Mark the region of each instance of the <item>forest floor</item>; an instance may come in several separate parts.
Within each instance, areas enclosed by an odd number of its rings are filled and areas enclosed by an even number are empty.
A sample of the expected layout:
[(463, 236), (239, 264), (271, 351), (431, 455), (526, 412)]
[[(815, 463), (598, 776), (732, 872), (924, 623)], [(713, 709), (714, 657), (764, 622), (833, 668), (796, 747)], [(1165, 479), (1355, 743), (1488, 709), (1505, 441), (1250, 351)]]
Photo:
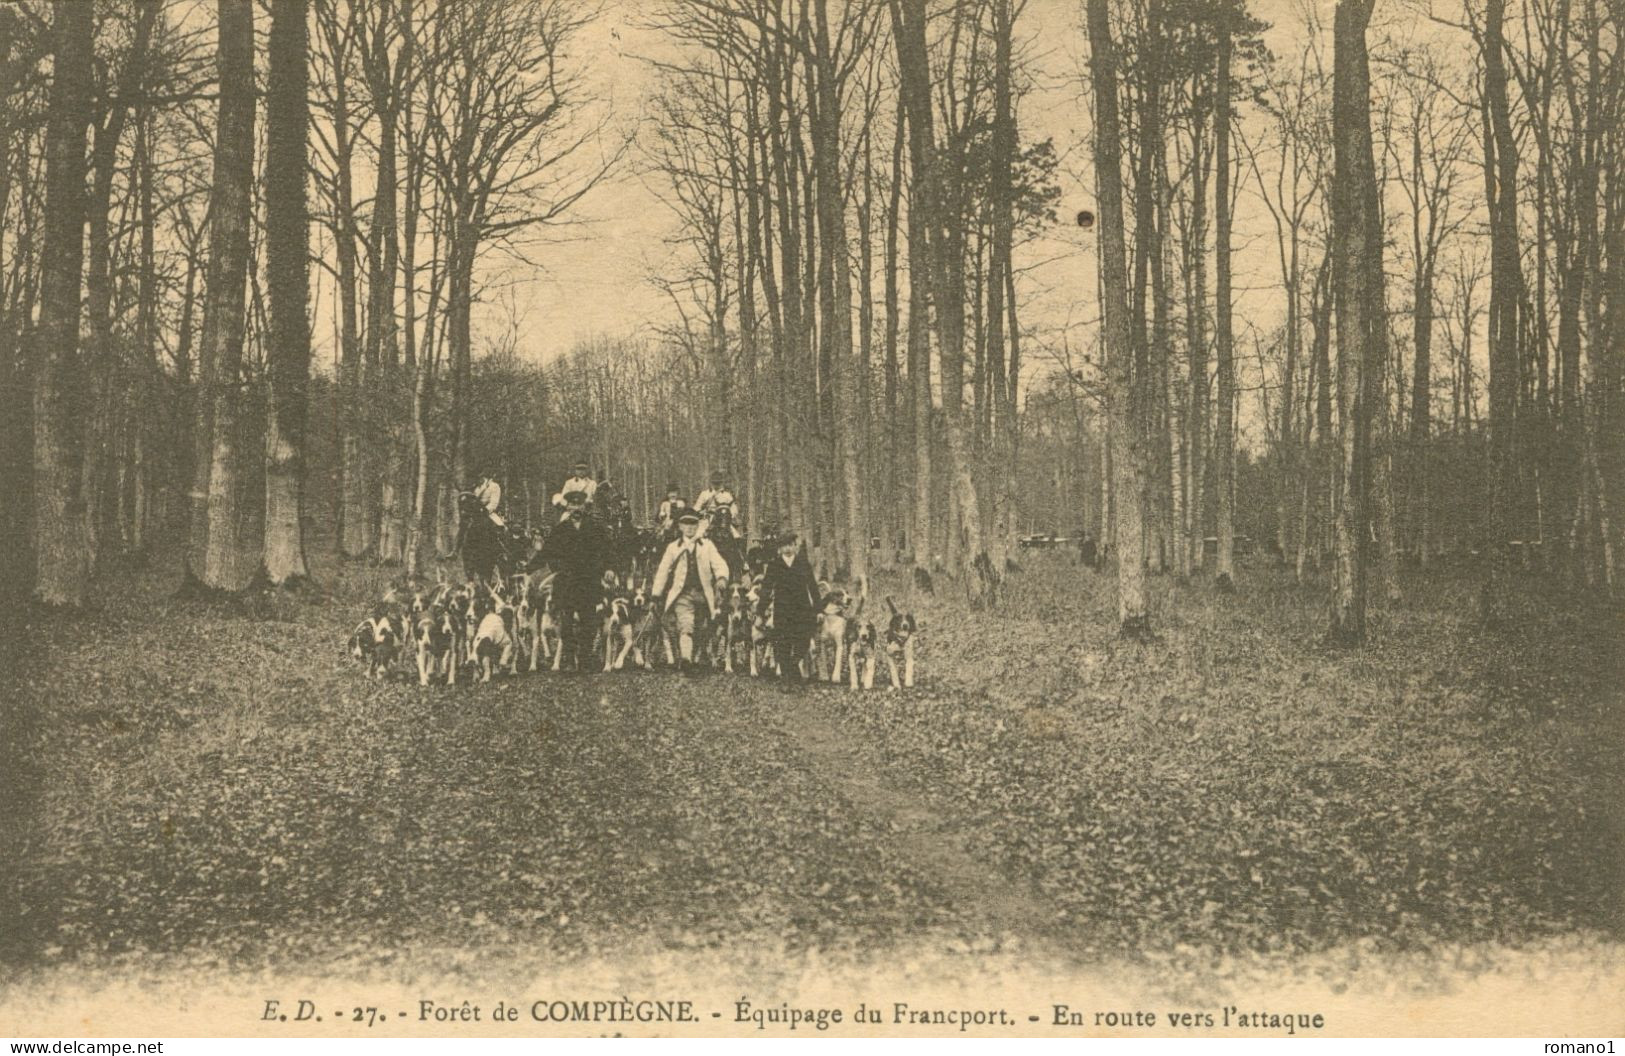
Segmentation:
[(404, 964), (424, 948), (554, 963), (648, 951), (764, 950), (860, 963), (910, 950), (1079, 964), (1176, 962), (1198, 975), (1257, 958), (1332, 958), (1346, 972), (1365, 958), (1426, 955), (1469, 967), (1479, 950), (1580, 943), (1616, 951), (1625, 930), (1625, 721), (1621, 618), (1564, 605), (1525, 584), (1515, 629), (1488, 634), (1475, 622), (1474, 585), (1458, 572), (1416, 573), (1405, 598), (1376, 617), (1373, 646), (1354, 652), (1324, 647), (1325, 594), (1263, 564), (1243, 569), (1238, 594), (1218, 595), (1207, 580), (1154, 582), (1156, 640), (1136, 644), (1116, 638), (1113, 580), (1043, 553), (1009, 579), (998, 611), (971, 615), (943, 583), (934, 598), (882, 580), (920, 618), (920, 685), (908, 692), (795, 689), (723, 674), (524, 675), (480, 687), (369, 683), (342, 647), (351, 625), (385, 581), (375, 568), (321, 566), (319, 595), (261, 597), (236, 609), (176, 598), (172, 568), (106, 576), (91, 613), (31, 615), (6, 701), (7, 820), (16, 838), (0, 877), (0, 981), (167, 961), (251, 972), (287, 966)]

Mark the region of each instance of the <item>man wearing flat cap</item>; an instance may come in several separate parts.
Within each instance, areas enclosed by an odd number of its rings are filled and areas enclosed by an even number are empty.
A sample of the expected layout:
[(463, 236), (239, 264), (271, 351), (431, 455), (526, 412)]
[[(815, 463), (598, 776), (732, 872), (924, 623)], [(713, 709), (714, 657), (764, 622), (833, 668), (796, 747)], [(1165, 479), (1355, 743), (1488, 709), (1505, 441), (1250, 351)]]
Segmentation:
[(699, 517), (692, 511), (685, 511), (677, 517), (680, 535), (667, 546), (657, 569), (651, 592), (660, 602), (663, 611), (675, 615), (681, 665), (684, 670), (690, 669), (694, 661), (695, 642), (706, 621), (719, 613), (719, 599), (727, 583), (728, 567), (712, 542), (699, 535)]
[(570, 491), (566, 497), (567, 509), (561, 524), (549, 535), (543, 549), (542, 557), (557, 573), (554, 589), (554, 601), (566, 658), (579, 669), (585, 669), (589, 663), (598, 605), (603, 596), (602, 576), (607, 564), (607, 550), (603, 529), (586, 516), (584, 495), (579, 491)]

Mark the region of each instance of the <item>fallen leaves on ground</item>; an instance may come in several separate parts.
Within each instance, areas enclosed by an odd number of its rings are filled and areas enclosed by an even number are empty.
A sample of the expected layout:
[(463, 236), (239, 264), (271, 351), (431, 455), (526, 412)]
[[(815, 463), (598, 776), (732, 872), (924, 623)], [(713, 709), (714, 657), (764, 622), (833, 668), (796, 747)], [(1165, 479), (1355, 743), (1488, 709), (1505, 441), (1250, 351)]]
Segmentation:
[(10, 706), (25, 797), (14, 814), (21, 846), (1, 881), (18, 911), (7, 959), (29, 965), (181, 951), (247, 964), (410, 947), (528, 946), (544, 953), (606, 955), (625, 945), (720, 949), (746, 936), (771, 936), (786, 949), (873, 954), (926, 932), (973, 951), (988, 946), (1000, 887), (1023, 892), (1040, 925), (1015, 939), (1081, 957), (1195, 947), (1225, 953), (1321, 950), (1361, 940), (1396, 949), (1620, 929), (1619, 652), (1606, 627), (1532, 594), (1516, 631), (1491, 635), (1473, 624), (1467, 581), (1433, 575), (1378, 620), (1375, 646), (1355, 653), (1323, 648), (1321, 595), (1271, 570), (1251, 569), (1236, 596), (1218, 596), (1207, 583), (1157, 581), (1156, 641), (1118, 641), (1111, 581), (1044, 554), (1008, 580), (1000, 608), (985, 614), (919, 595), (921, 685), (904, 693), (783, 689), (739, 676), (525, 676), (480, 687), (368, 682), (341, 647), (356, 610), (381, 593), (381, 573), (350, 566), (329, 570), (330, 593), (230, 608), (173, 598), (173, 582), (154, 572), (125, 578), (116, 610), (36, 618)]

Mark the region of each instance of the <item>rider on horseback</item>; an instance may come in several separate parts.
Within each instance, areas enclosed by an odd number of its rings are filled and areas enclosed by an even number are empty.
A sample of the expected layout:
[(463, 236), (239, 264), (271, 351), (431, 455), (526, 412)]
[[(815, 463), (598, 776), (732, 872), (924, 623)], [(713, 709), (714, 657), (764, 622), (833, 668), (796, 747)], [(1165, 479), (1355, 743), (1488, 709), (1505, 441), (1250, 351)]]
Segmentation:
[(710, 486), (699, 493), (695, 503), (695, 509), (703, 517), (710, 512), (718, 503), (720, 497), (725, 494), (731, 502), (731, 492), (726, 487), (726, 475), (720, 469), (710, 474)]
[(583, 493), (585, 502), (589, 504), (593, 503), (596, 498), (597, 481), (591, 476), (589, 464), (585, 461), (579, 461), (574, 465), (571, 477), (565, 480), (560, 491), (567, 497), (571, 491), (579, 491)]
[(723, 472), (717, 471), (711, 474), (711, 487), (701, 493), (696, 503), (696, 510), (701, 518), (699, 534), (712, 542), (729, 570), (730, 577), (736, 580), (744, 568), (743, 537), (737, 500)]
[(502, 490), (500, 485), (489, 471), (489, 467), (485, 467), (487, 471), (481, 473), (477, 483), (471, 490), (493, 524), (500, 529), (506, 530), (506, 522), (498, 512), (502, 497)]
[(559, 492), (555, 494), (552, 501), (558, 513), (559, 523), (564, 523), (570, 515), (569, 500), (572, 493), (580, 493), (583, 507), (589, 507), (593, 504), (598, 483), (590, 474), (589, 464), (583, 460), (575, 464), (572, 469), (572, 476), (565, 480)]
[(711, 473), (711, 486), (699, 495), (695, 508), (702, 518), (701, 535), (708, 535), (714, 527), (719, 533), (717, 541), (720, 546), (726, 540), (738, 540), (743, 537), (739, 525), (739, 514), (736, 497), (726, 482), (726, 476), (721, 470)]
[(678, 533), (677, 520), (688, 508), (686, 503), (682, 498), (677, 484), (671, 483), (667, 487), (665, 500), (659, 505), (658, 516), (659, 527), (668, 540), (676, 537)]
[(501, 488), (490, 472), (482, 472), (473, 488), (460, 493), (458, 500), (458, 526), (454, 552), (462, 555), (466, 572), (470, 579), (484, 579), (494, 574), (505, 575), (511, 571), (513, 563), (522, 553), (504, 519), (498, 512), (502, 495)]

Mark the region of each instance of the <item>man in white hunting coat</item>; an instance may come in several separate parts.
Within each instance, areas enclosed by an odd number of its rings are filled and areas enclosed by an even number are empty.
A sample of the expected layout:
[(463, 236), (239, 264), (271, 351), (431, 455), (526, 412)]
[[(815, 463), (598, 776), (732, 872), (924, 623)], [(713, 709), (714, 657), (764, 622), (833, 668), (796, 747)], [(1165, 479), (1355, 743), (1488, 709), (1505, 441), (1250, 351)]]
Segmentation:
[(703, 620), (715, 617), (720, 612), (718, 599), (727, 583), (728, 567), (713, 543), (699, 535), (699, 517), (690, 510), (679, 517), (681, 535), (667, 546), (656, 572), (651, 593), (662, 600), (662, 610), (675, 613), (681, 665), (686, 671), (692, 665), (697, 631)]

